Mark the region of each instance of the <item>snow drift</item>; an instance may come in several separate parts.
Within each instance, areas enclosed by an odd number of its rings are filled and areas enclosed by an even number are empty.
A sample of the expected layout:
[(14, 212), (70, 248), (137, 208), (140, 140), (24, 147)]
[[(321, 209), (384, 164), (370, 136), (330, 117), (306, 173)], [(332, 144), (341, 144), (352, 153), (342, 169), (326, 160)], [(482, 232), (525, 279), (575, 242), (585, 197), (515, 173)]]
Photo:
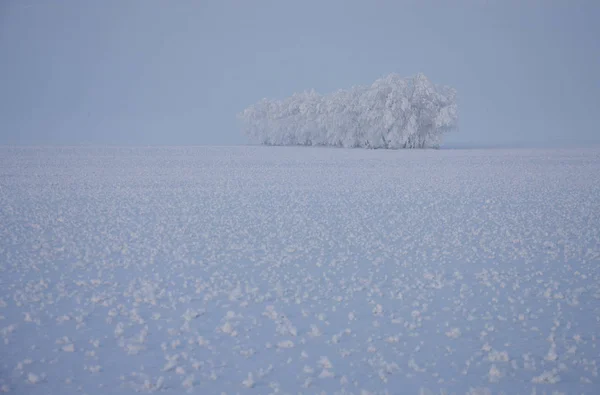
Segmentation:
[(252, 142), (267, 145), (301, 145), (376, 148), (438, 148), (444, 133), (456, 127), (457, 121), (456, 91), (450, 87), (434, 85), (422, 73), (410, 78), (403, 78), (396, 74), (392, 74), (386, 77), (376, 80), (372, 85), (355, 87), (348, 90), (340, 90), (328, 95), (320, 95), (313, 90), (295, 94), (283, 100), (272, 100), (264, 99), (244, 110), (239, 116), (243, 124), (243, 132)]

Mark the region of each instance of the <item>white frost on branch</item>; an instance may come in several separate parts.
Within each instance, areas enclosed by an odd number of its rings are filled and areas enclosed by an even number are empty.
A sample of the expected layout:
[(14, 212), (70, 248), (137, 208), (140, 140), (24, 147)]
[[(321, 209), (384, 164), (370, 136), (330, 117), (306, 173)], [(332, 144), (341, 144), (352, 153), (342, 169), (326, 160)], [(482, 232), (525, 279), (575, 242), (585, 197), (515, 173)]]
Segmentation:
[(272, 100), (264, 99), (244, 110), (239, 116), (243, 124), (243, 132), (252, 142), (267, 145), (302, 145), (375, 148), (438, 148), (444, 133), (455, 128), (457, 123), (456, 91), (449, 87), (434, 85), (422, 73), (410, 78), (402, 78), (395, 73), (386, 77), (376, 80), (372, 85), (355, 87), (349, 90), (341, 90), (328, 95), (320, 95), (313, 90), (295, 94), (283, 100)]

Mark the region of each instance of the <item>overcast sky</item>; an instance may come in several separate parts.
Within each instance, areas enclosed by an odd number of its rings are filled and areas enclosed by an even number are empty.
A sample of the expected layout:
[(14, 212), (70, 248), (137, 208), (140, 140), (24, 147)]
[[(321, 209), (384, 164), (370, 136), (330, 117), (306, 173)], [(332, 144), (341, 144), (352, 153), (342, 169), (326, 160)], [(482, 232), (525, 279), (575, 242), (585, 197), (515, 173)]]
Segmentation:
[(423, 71), (434, 83), (455, 86), (459, 96), (460, 129), (445, 138), (449, 145), (556, 145), (568, 141), (581, 145), (600, 140), (600, 0), (528, 1), (318, 1), (128, 0), (0, 0), (0, 144), (244, 144), (235, 114), (263, 97), (280, 98), (311, 87), (322, 93), (370, 82), (393, 71), (407, 77)]

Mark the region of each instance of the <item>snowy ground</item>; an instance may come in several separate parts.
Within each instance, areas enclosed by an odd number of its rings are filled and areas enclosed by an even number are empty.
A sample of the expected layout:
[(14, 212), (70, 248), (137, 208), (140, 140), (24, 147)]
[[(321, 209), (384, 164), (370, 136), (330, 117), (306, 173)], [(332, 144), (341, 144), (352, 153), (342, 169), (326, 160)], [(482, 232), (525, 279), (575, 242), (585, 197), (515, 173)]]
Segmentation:
[(600, 150), (477, 150), (403, 151), (246, 147), (146, 148), (1, 148), (0, 153), (0, 390), (21, 394), (123, 394), (137, 392), (218, 394), (315, 393), (456, 393), (554, 393), (600, 394)]

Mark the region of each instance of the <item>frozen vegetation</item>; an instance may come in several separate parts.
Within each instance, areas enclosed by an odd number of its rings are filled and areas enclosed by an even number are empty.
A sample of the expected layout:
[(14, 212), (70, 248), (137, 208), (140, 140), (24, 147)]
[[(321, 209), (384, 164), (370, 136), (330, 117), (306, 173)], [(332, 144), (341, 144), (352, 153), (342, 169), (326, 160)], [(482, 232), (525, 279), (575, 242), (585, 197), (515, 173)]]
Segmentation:
[(323, 96), (318, 94), (314, 90), (295, 94), (283, 100), (263, 100), (249, 107), (239, 115), (245, 134), (252, 142), (267, 145), (292, 145), (376, 148), (436, 148), (440, 145), (443, 133), (456, 127), (457, 119), (456, 91), (452, 88), (433, 85), (422, 73), (410, 78), (402, 78), (398, 75), (392, 74), (375, 82), (370, 86), (360, 86)]
[(252, 147), (152, 148), (0, 148), (0, 391), (17, 394), (122, 394), (139, 393), (256, 394), (430, 394), (491, 394), (600, 394), (600, 150), (423, 150), (387, 151), (258, 146)]

